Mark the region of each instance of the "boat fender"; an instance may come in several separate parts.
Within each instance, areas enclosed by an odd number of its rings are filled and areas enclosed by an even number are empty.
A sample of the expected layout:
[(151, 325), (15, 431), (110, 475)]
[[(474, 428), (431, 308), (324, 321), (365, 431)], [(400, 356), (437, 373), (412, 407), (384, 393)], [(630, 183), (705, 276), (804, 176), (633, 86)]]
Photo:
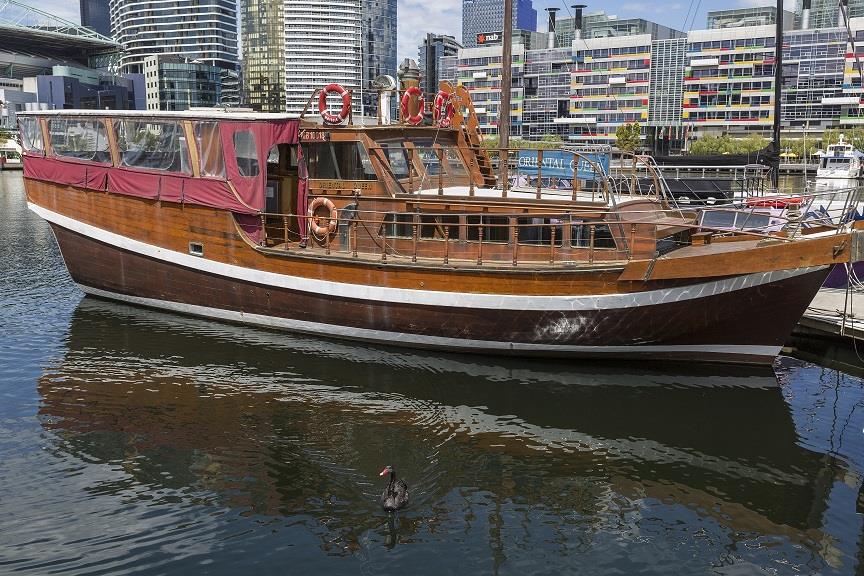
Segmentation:
[[(402, 118), (412, 125), (419, 125), (423, 119), (423, 113), (425, 104), (422, 91), (416, 86), (411, 86), (404, 92), (401, 102), (401, 114)], [(417, 97), (419, 106), (418, 113), (412, 116), (408, 115), (409, 104), (412, 97)]]
[[(310, 230), (315, 236), (322, 236), (331, 234), (336, 231), (338, 220), (338, 212), (330, 199), (325, 197), (317, 197), (311, 203), (308, 210), (308, 215)], [(316, 210), (323, 205), (329, 212), (329, 222), (325, 227), (319, 223), (322, 218), (315, 214)]]
[[(340, 124), (349, 116), (351, 107), (351, 95), (342, 85), (335, 83), (331, 83), (324, 87), (320, 92), (318, 105), (320, 114), (326, 124)], [(327, 107), (327, 95), (331, 93), (335, 93), (340, 95), (342, 99), (342, 108), (338, 114), (330, 113)]]
[(452, 94), (449, 93), (442, 90), (437, 93), (434, 103), (433, 112), (433, 119), (436, 124), (441, 127), (446, 128), (451, 125), (451, 120), (455, 112), (455, 108), (452, 102)]

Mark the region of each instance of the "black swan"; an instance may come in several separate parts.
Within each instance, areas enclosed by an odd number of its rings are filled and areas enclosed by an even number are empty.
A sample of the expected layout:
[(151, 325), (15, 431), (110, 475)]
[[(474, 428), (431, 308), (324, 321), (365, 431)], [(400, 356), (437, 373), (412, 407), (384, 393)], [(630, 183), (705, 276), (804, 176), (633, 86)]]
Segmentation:
[(388, 465), (378, 474), (381, 476), (390, 475), (389, 481), (382, 494), (381, 503), (385, 511), (389, 512), (393, 512), (402, 508), (408, 504), (409, 497), (408, 486), (402, 479), (397, 480), (392, 466)]

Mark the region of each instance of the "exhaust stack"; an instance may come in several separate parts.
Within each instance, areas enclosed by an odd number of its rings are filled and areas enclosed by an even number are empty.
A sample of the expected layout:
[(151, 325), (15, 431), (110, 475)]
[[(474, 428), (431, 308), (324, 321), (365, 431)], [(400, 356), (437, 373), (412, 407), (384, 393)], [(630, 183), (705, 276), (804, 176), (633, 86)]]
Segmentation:
[(580, 40), (582, 36), (583, 9), (588, 6), (581, 4), (571, 5), (572, 10), (573, 8), (574, 25), (574, 40)]
[(801, 30), (805, 30), (809, 29), (810, 22), (810, 18), (811, 0), (802, 0), (801, 26)]
[(550, 7), (545, 9), (548, 13), (548, 25), (547, 44), (547, 48), (551, 49), (555, 47), (556, 18), (556, 13), (560, 8)]

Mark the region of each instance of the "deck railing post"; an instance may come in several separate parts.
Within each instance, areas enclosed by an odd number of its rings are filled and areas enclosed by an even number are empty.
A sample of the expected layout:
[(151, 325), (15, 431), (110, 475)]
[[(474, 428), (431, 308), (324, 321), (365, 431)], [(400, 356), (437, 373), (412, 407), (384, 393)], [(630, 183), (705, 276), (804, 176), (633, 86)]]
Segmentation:
[(283, 223), (283, 233), (284, 247), (287, 252), (288, 249), (289, 240), (288, 231), (288, 216), (284, 214), (282, 219)]
[(328, 228), (326, 232), (325, 233), (325, 253), (326, 255), (330, 255), (331, 234), (329, 230), (329, 222), (328, 224)]
[(417, 262), (418, 237), (418, 233), (417, 214), (413, 215), (412, 231), (413, 251), (412, 258), (412, 262)]
[(444, 174), (443, 157), (443, 150), (439, 148), (434, 150), (436, 155), (438, 159), (438, 194), (443, 196), (443, 178)]
[(519, 231), (518, 223), (513, 225), (513, 233), (512, 235), (513, 239), (512, 260), (512, 264), (514, 267), (517, 266), (518, 260)]
[[(508, 174), (509, 172), (509, 149), (505, 149), (501, 148), (499, 152), (499, 170), (500, 168), (500, 162), (508, 162)], [(506, 198), (509, 184), (509, 176), (501, 183), (502, 187), (502, 198)]]
[(382, 252), (381, 253), (381, 261), (386, 263), (386, 242), (387, 238), (386, 233), (387, 232), (386, 227), (386, 220), (383, 226), (383, 233), (381, 237), (382, 240), (381, 245)]
[(543, 151), (542, 149), (538, 149), (537, 164), (537, 173), (536, 196), (537, 199), (541, 199), (542, 195), (542, 173)]
[(409, 188), (408, 193), (414, 193), (413, 186), (413, 148), (407, 148), (408, 154), (408, 166), (409, 184)]
[(631, 223), (630, 239), (628, 249), (629, 254), (628, 259), (632, 259), (633, 251), (635, 245), (636, 225)]
[(352, 247), (352, 257), (356, 258), (358, 257), (357, 242), (358, 241), (357, 234), (357, 226), (358, 224), (356, 218), (352, 222), (352, 234), (353, 238)]
[(593, 263), (594, 257), (595, 230), (595, 226), (592, 222), (589, 226), (589, 263)]
[(445, 243), (444, 258), (444, 264), (449, 264), (449, 244), (450, 226), (445, 226), (444, 229), (444, 239)]
[(550, 246), (550, 264), (554, 264), (555, 258), (555, 253), (556, 231), (556, 225), (550, 223), (551, 227)]
[(480, 223), (478, 227), (478, 240), (479, 238), (478, 247), (478, 251), (477, 264), (482, 266), (482, 254), (484, 231), (482, 216)]
[(266, 214), (262, 213), (260, 216), (261, 226), (261, 237), (260, 246), (266, 246), (267, 235), (266, 224)]

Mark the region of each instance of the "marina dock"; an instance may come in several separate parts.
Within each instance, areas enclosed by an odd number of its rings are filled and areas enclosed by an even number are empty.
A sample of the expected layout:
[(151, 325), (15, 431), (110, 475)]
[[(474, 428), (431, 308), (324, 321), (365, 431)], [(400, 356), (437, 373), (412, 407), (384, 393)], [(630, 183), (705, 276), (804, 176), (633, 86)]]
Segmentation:
[(828, 361), (838, 366), (859, 371), (864, 369), (864, 292), (839, 288), (823, 288), (818, 293), (799, 322), (788, 344), (801, 357), (810, 360)]

